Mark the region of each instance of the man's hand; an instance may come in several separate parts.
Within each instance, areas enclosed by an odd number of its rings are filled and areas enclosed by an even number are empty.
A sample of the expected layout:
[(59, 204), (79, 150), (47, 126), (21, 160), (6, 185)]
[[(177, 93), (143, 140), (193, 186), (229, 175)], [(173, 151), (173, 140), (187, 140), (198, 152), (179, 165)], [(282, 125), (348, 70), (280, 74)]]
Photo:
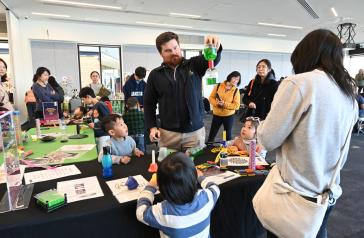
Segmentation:
[(204, 43), (206, 44), (210, 44), (217, 48), (218, 50), (220, 47), (220, 42), (217, 36), (213, 35), (209, 35), (205, 37)]
[(155, 127), (154, 127), (150, 129), (150, 140), (151, 142), (155, 142), (159, 140), (160, 136), (160, 131)]
[(93, 129), (94, 127), (94, 123), (89, 123), (88, 126)]

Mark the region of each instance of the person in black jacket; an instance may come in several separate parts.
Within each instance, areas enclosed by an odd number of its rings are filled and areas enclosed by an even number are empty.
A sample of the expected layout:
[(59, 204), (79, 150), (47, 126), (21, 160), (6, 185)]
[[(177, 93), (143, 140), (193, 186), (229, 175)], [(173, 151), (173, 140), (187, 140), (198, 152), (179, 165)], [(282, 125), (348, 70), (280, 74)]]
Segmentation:
[(59, 118), (63, 118), (63, 114), (62, 105), (64, 101), (64, 92), (63, 88), (59, 85), (54, 76), (49, 76), (48, 81), (48, 82), (50, 85), (59, 96), (61, 98), (58, 101), (58, 106)]
[[(152, 70), (148, 77), (146, 90), (144, 96), (144, 107), (146, 127), (150, 134), (150, 140), (155, 141), (159, 140), (159, 146), (177, 149), (203, 145), (205, 140), (205, 129), (203, 123), (204, 108), (202, 98), (202, 79), (208, 67), (208, 63), (202, 55), (186, 59), (182, 57), (178, 36), (172, 32), (165, 32), (156, 37), (156, 46), (163, 60), (162, 65)], [(205, 43), (211, 44), (217, 48), (217, 57), (214, 61), (215, 66), (219, 62), (222, 49), (217, 36), (206, 36)], [(159, 105), (160, 129), (157, 128), (156, 112), (157, 104)]]
[(129, 80), (127, 80), (123, 88), (124, 97), (125, 102), (127, 102), (130, 97), (136, 97), (138, 101), (140, 108), (143, 108), (143, 97), (146, 85), (146, 83), (144, 79), (146, 75), (146, 69), (140, 66), (135, 69), (135, 73), (134, 74), (130, 76)]
[(261, 59), (256, 66), (256, 74), (255, 78), (250, 81), (247, 87), (247, 90), (243, 98), (243, 102), (248, 108), (248, 113), (245, 114), (245, 117), (252, 116), (258, 117), (262, 120), (264, 120), (269, 112), (274, 95), (278, 87), (278, 83), (275, 79), (275, 73), (271, 66), (271, 62), (267, 59)]

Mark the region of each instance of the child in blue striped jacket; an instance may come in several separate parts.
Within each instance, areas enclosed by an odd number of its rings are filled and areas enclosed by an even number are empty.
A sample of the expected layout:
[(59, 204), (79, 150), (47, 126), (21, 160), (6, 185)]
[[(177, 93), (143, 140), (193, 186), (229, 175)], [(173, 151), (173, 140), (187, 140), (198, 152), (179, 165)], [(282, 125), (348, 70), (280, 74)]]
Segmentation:
[[(136, 214), (138, 220), (152, 227), (159, 229), (161, 237), (172, 237), (176, 238), (195, 237), (209, 237), (210, 229), (210, 214), (219, 196), (220, 191), (217, 185), (211, 182), (207, 182), (201, 172), (196, 169), (192, 160), (187, 157), (184, 153), (176, 152), (166, 157), (159, 166), (157, 174), (157, 180), (152, 178), (149, 185), (143, 190), (138, 200)], [(165, 200), (152, 206), (154, 199), (154, 194), (157, 190), (158, 185), (161, 195)], [(201, 184), (202, 189), (198, 190), (198, 183)]]

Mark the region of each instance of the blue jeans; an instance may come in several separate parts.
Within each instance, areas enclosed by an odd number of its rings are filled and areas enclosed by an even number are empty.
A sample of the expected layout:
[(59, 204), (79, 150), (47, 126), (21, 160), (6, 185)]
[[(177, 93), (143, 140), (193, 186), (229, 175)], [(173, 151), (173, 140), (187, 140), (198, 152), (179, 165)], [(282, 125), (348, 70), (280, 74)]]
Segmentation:
[[(331, 205), (333, 206), (328, 206), (327, 210), (325, 214), (324, 218), (319, 231), (316, 237), (317, 238), (327, 238), (327, 226), (328, 218), (335, 205)], [(274, 235), (274, 234), (267, 230), (267, 238), (273, 238), (278, 237)]]
[(135, 135), (130, 135), (134, 140), (136, 143), (136, 147), (140, 150), (144, 152), (145, 152), (144, 136), (143, 134), (139, 134)]

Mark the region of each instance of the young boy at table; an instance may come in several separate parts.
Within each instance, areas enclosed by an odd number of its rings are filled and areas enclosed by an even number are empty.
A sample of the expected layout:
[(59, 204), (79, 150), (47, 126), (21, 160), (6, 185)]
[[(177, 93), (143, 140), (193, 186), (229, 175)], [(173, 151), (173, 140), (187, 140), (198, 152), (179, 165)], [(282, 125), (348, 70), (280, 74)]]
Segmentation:
[(110, 114), (109, 110), (103, 102), (99, 102), (99, 101), (96, 97), (94, 92), (92, 88), (88, 87), (85, 87), (80, 90), (79, 95), (79, 96), (86, 105), (92, 105), (91, 114), (92, 122), (87, 125), (94, 130), (94, 133), (98, 152), (102, 151), (102, 146), (106, 140), (110, 138), (108, 134), (102, 129), (101, 125), (101, 121), (102, 119)]
[(139, 105), (138, 101), (136, 97), (129, 97), (126, 104), (128, 110), (124, 113), (123, 118), (128, 127), (130, 136), (135, 140), (138, 149), (144, 152), (145, 152), (144, 133), (144, 112), (139, 109)]
[[(215, 205), (220, 193), (218, 186), (212, 182), (207, 182), (201, 172), (196, 169), (192, 160), (187, 157), (184, 153), (176, 152), (166, 157), (161, 163), (158, 169), (156, 180), (154, 175), (149, 183), (141, 193), (138, 199), (136, 214), (138, 220), (152, 227), (159, 229), (161, 237), (209, 237), (210, 225), (210, 215)], [(154, 196), (158, 186), (164, 201), (153, 205)], [(201, 184), (202, 189), (198, 190), (198, 183)]]
[(241, 130), (240, 135), (233, 140), (228, 142), (228, 149), (230, 148), (229, 147), (233, 146), (237, 147), (238, 151), (245, 151), (248, 155), (249, 153), (249, 149), (251, 140), (256, 142), (256, 152), (264, 159), (266, 156), (267, 151), (258, 143), (256, 139), (257, 135), (257, 129), (260, 123), (260, 121), (258, 117), (247, 117)]
[[(111, 114), (102, 120), (102, 125), (103, 129), (109, 134), (111, 138), (105, 144), (111, 145), (111, 155), (113, 164), (118, 164), (122, 163), (125, 164), (129, 163), (132, 155), (139, 157), (145, 154), (137, 148), (136, 149), (136, 144), (132, 137), (128, 136), (128, 126), (124, 123), (123, 119), (120, 115), (116, 114)], [(102, 161), (103, 151), (102, 149), (99, 153), (98, 160), (100, 162)]]

